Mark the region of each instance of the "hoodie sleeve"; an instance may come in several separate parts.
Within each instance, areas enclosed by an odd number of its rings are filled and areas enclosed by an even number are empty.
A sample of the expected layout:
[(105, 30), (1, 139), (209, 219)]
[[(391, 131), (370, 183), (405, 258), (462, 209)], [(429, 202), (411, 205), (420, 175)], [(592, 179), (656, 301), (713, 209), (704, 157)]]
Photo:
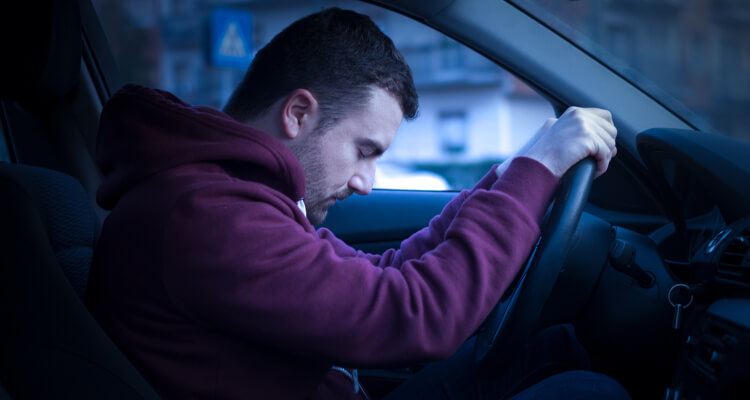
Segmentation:
[[(517, 159), (489, 189), (477, 188), (467, 195), (445, 228), (442, 241), (419, 257), (407, 259), (404, 255), (380, 259), (377, 266), (367, 257), (341, 256), (330, 241), (323, 240), (292, 220), (290, 215), (272, 201), (252, 201), (220, 188), (211, 191), (211, 197), (187, 196), (174, 207), (164, 235), (164, 282), (168, 294), (178, 309), (199, 324), (295, 353), (349, 366), (371, 367), (447, 358), (474, 331), (496, 303), (528, 255), (539, 233), (539, 223), (558, 180), (540, 164), (528, 159)], [(408, 248), (400, 254), (411, 254)]]
[(464, 190), (460, 192), (446, 205), (438, 216), (432, 218), (428, 226), (418, 231), (400, 244), (399, 250), (393, 249), (388, 250), (381, 255), (365, 253), (353, 249), (334, 235), (330, 230), (324, 228), (318, 229), (318, 236), (322, 239), (330, 241), (337, 253), (342, 256), (351, 257), (355, 256), (368, 258), (371, 262), (382, 267), (400, 265), (405, 260), (418, 258), (428, 251), (433, 249), (444, 240), (445, 233), (466, 199), (477, 190), (489, 190), (497, 180), (495, 170), (498, 165), (494, 165), (484, 177), (470, 190)]

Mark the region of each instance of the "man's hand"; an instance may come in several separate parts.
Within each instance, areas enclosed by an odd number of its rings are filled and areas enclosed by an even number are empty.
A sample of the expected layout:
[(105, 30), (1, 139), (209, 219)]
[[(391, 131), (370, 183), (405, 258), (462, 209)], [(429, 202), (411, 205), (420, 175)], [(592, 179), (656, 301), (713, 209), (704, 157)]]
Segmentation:
[[(615, 141), (617, 131), (612, 121), (611, 113), (606, 110), (595, 108), (588, 108), (570, 107), (558, 119), (552, 118), (545, 123), (534, 136), (516, 155), (529, 157), (538, 161), (544, 165), (556, 176), (561, 177), (571, 167), (579, 161), (589, 156), (593, 156), (597, 163), (596, 177), (606, 172), (608, 166), (611, 159), (617, 152)], [(502, 165), (496, 172), (500, 175), (504, 169)]]
[(596, 177), (606, 172), (611, 159), (616, 153), (615, 140), (617, 132), (612, 121), (611, 112), (602, 109), (570, 107), (557, 119), (549, 119), (534, 137), (531, 144), (524, 154), (519, 154), (539, 161), (558, 177), (562, 176), (567, 170), (579, 161), (589, 156), (593, 156), (597, 163)]

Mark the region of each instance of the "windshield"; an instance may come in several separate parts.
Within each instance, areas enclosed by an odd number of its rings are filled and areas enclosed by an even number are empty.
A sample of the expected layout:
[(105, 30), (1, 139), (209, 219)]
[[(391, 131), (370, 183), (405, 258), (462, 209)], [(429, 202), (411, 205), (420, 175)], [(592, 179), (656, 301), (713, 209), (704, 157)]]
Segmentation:
[(567, 0), (508, 0), (596, 58), (698, 129), (723, 134), (750, 142), (750, 2), (746, 0)]

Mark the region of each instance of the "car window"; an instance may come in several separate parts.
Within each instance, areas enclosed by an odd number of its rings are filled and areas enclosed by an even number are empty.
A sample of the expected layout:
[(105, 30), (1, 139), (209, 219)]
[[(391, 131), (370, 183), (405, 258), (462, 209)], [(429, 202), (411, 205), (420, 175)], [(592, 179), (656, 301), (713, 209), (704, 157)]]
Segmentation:
[(170, 91), (188, 102), (221, 108), (241, 79), (255, 52), (291, 22), (326, 7), (336, 6), (368, 14), (394, 42), (404, 55), (412, 69), (420, 100), (419, 114), (416, 120), (403, 123), (391, 147), (378, 162), (374, 188), (426, 190), (454, 190), (470, 187), (494, 165), (512, 155), (554, 112), (551, 104), (520, 80), (470, 49), (436, 31), (401, 15), (358, 1), (336, 1), (282, 2), (271, 0), (233, 2), (202, 0), (141, 0), (129, 2), (110, 0), (93, 0), (124, 80)]
[(660, 0), (634, 2), (622, 0), (600, 1), (596, 0), (563, 1), (553, 0), (509, 0), (526, 11), (621, 75), (695, 127), (706, 131), (717, 132), (750, 142), (750, 76), (750, 2), (743, 0), (706, 0), (684, 1)]

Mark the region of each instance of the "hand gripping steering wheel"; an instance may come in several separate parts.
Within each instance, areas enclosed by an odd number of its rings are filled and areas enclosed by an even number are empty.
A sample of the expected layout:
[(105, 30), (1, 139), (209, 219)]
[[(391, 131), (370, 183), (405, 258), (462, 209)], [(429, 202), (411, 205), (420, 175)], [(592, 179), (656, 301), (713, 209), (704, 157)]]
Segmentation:
[(483, 371), (494, 373), (503, 371), (513, 358), (516, 349), (520, 348), (524, 341), (543, 328), (538, 322), (541, 312), (551, 293), (570, 246), (590, 190), (596, 167), (594, 159), (589, 157), (577, 163), (565, 174), (556, 195), (553, 207), (545, 222), (540, 239), (528, 262), (502, 297), (500, 301), (480, 327), (475, 346), (475, 360)]

